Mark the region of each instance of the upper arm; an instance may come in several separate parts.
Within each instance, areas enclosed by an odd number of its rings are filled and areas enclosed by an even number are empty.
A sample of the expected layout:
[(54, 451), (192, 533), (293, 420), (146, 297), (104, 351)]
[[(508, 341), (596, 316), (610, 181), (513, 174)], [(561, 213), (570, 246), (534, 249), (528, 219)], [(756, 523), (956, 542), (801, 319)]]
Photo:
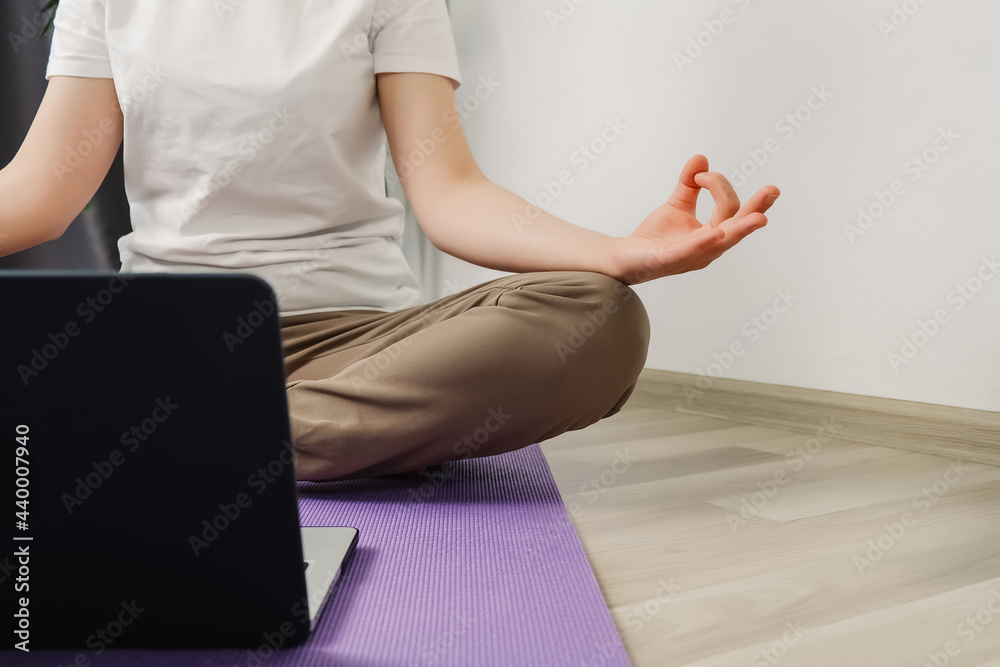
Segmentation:
[(432, 207), (455, 185), (466, 180), (485, 178), (472, 156), (455, 104), (453, 83), (446, 77), (429, 73), (396, 72), (377, 74), (377, 81), (380, 110), (392, 159), (405, 194), (429, 238), (433, 239), (427, 225), (433, 221)]
[(94, 195), (106, 176), (122, 141), (123, 119), (112, 79), (54, 76), (49, 81), (41, 103), (23, 143), (14, 158), (4, 170), (4, 176), (18, 195), (16, 201), (6, 202), (8, 211), (15, 219), (34, 220), (41, 241), (60, 236)]

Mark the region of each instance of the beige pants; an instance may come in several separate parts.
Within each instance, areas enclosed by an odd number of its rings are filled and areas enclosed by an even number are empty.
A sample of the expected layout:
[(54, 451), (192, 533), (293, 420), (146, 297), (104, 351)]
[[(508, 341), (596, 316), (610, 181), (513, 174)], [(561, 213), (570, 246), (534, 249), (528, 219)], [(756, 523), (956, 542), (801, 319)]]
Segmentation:
[(642, 302), (628, 286), (600, 273), (559, 271), (524, 273), (497, 279), (423, 305), (394, 312), (355, 310), (288, 316), (281, 318), (287, 389), (297, 477), (308, 480), (347, 479), (416, 471), (438, 463), (508, 452), (594, 423), (619, 411), (629, 396), (646, 358), (650, 326)]

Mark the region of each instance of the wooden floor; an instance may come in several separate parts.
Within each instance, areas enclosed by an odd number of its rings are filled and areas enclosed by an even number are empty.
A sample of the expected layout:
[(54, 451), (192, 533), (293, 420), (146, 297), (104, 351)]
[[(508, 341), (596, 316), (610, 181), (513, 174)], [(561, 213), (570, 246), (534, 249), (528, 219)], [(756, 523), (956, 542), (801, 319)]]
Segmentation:
[(628, 405), (619, 414), (580, 431), (565, 434), (541, 444), (634, 666), (712, 665), (789, 666), (1000, 666), (1000, 467), (956, 462), (940, 457), (831, 439), (829, 429), (814, 436)]

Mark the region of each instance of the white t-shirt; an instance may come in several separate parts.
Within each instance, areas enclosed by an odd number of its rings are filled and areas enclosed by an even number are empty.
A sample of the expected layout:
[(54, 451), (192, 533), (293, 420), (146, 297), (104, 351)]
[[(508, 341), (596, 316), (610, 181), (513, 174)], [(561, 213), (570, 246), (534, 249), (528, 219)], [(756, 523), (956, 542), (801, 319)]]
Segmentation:
[[(282, 315), (358, 308), (393, 311), (423, 303), (417, 281), (402, 255), (403, 206), (385, 194), (385, 136), (377, 103), (376, 72), (425, 72), (449, 77), (455, 89), (461, 84), (454, 40), (443, 0), (60, 0), (46, 75), (113, 78), (124, 115), (124, 167), (133, 231), (118, 241), (124, 272), (245, 272), (260, 276), (274, 288)], [(100, 137), (92, 132), (81, 137), (80, 152)]]

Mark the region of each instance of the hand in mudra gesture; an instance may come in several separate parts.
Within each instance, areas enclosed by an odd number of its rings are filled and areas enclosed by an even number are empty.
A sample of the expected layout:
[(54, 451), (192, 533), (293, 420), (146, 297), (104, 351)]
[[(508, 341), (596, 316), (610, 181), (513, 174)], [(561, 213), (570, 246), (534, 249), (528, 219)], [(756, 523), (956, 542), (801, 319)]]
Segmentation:
[[(669, 200), (650, 214), (631, 235), (612, 239), (606, 247), (608, 265), (616, 278), (627, 284), (641, 283), (661, 277), (701, 269), (705, 267), (752, 232), (767, 224), (765, 213), (781, 193), (776, 186), (764, 186), (742, 205), (731, 184), (722, 174), (708, 171), (708, 159), (702, 155), (695, 155), (684, 165), (678, 184)], [(702, 187), (709, 191), (715, 203), (710, 221), (703, 224), (695, 217), (697, 198)]]

